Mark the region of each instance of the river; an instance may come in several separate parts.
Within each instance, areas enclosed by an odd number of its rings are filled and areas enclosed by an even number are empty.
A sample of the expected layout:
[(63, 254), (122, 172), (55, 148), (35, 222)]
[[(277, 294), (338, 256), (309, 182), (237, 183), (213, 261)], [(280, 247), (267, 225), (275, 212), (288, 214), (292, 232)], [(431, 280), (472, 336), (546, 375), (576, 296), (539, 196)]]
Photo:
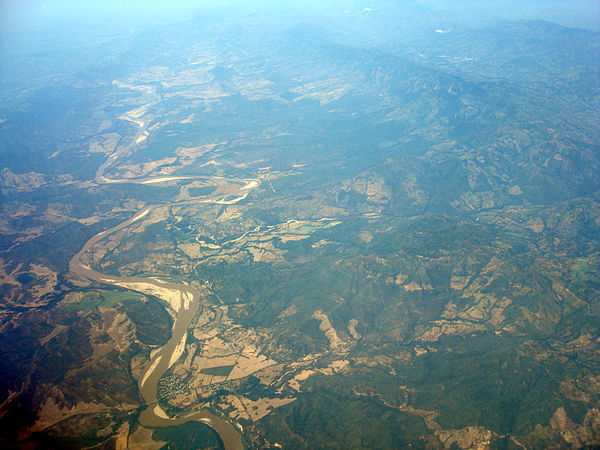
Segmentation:
[[(139, 421), (142, 426), (157, 427), (180, 425), (190, 421), (199, 421), (211, 427), (219, 436), (226, 450), (240, 450), (244, 448), (241, 434), (232, 424), (204, 409), (185, 416), (172, 418), (167, 415), (157, 402), (158, 383), (163, 374), (175, 363), (183, 351), (189, 327), (200, 305), (201, 292), (192, 286), (149, 278), (116, 276), (104, 274), (83, 263), (82, 259), (96, 244), (110, 235), (125, 228), (160, 207), (202, 203), (233, 204), (243, 199), (260, 184), (260, 180), (230, 180), (213, 176), (212, 180), (226, 183), (232, 181), (244, 181), (245, 185), (241, 186), (237, 197), (233, 198), (231, 194), (221, 198), (208, 197), (170, 203), (163, 203), (144, 207), (127, 220), (90, 238), (69, 263), (69, 270), (74, 274), (101, 283), (130, 289), (146, 293), (163, 292), (169, 295), (156, 295), (171, 304), (171, 308), (176, 313), (171, 336), (167, 343), (155, 352), (145, 371), (141, 374), (138, 385), (141, 396), (146, 406), (145, 410), (140, 414)], [(112, 180), (105, 177), (103, 172), (117, 161), (119, 157), (130, 151), (139, 137), (146, 131), (148, 123), (142, 123), (131, 144), (125, 146), (112, 155), (98, 168), (95, 179), (99, 183), (131, 183), (146, 184), (150, 182), (170, 181), (150, 178), (133, 180)], [(185, 179), (210, 177), (173, 177), (173, 181)]]

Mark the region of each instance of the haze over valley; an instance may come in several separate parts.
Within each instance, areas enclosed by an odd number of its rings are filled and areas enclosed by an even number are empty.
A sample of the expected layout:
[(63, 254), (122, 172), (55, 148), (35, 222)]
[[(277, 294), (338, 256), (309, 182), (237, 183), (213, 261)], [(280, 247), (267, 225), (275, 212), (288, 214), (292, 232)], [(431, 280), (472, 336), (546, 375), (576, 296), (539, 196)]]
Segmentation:
[(275, 448), (579, 449), (600, 447), (600, 301), (599, 10), (593, 1), (472, 2), (380, 0), (316, 2), (72, 2), (44, 1), (3, 3), (0, 54), (0, 444), (3, 448), (210, 449)]

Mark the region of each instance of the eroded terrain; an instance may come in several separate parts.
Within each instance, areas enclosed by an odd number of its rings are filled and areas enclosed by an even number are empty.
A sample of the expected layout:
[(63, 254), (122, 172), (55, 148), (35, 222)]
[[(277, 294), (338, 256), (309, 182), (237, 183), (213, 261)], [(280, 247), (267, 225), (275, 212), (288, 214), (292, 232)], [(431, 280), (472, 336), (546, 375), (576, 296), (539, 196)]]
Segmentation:
[[(480, 62), (511, 83), (489, 78), (468, 58), (438, 56), (440, 42), (382, 54), (324, 37), (307, 26), (292, 27), (265, 40), (243, 40), (218, 20), (208, 34), (189, 24), (157, 35), (151, 55), (141, 52), (136, 61), (108, 61), (103, 71), (72, 74), (78, 83), (56, 81), (52, 88), (66, 105), (80, 100), (79, 114), (44, 103), (23, 87), (6, 99), (20, 105), (19, 115), (2, 108), (3, 153), (22, 151), (0, 171), (0, 290), (1, 376), (0, 405), (1, 444), (35, 447), (177, 448), (187, 441), (199, 448), (221, 448), (223, 441), (201, 414), (204, 410), (235, 428), (248, 448), (591, 448), (600, 445), (599, 332), (600, 212), (597, 120), (586, 60), (557, 69), (559, 56), (541, 52), (532, 36), (545, 35), (548, 42), (568, 34), (581, 55), (594, 51), (591, 35), (547, 24), (513, 24), (484, 36), (456, 37), (445, 50), (454, 55), (475, 38)], [(520, 43), (518, 64), (494, 39), (499, 32)], [(139, 422), (150, 411), (164, 421), (158, 426)], [(157, 387), (152, 402), (139, 389), (149, 385)], [(177, 330), (178, 319), (191, 310), (185, 330)], [(24, 117), (32, 120), (39, 132), (29, 133)], [(494, 61), (485, 60), (488, 48), (496, 48)], [(27, 153), (34, 146), (41, 163)]]

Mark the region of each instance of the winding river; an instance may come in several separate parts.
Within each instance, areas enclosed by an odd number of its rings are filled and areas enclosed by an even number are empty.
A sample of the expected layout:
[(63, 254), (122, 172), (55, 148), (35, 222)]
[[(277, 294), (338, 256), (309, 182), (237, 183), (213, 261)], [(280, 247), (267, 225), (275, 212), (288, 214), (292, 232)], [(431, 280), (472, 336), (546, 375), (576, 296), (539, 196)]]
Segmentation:
[[(209, 179), (222, 182), (245, 182), (235, 197), (230, 194), (224, 197), (207, 197), (169, 203), (163, 203), (144, 207), (127, 220), (90, 238), (76, 255), (70, 261), (69, 268), (72, 273), (100, 283), (127, 288), (145, 293), (151, 293), (170, 303), (172, 310), (176, 313), (171, 336), (167, 343), (153, 353), (150, 362), (140, 377), (138, 387), (146, 408), (140, 415), (139, 421), (142, 426), (159, 427), (179, 425), (191, 421), (199, 421), (208, 425), (218, 434), (226, 450), (240, 450), (244, 448), (241, 434), (233, 425), (205, 409), (190, 414), (186, 416), (173, 418), (169, 417), (159, 405), (157, 397), (159, 379), (177, 360), (184, 349), (188, 330), (195, 315), (199, 308), (202, 295), (199, 290), (189, 285), (164, 281), (152, 278), (114, 276), (101, 273), (82, 262), (82, 258), (98, 243), (110, 235), (128, 227), (159, 207), (204, 203), (233, 204), (244, 199), (251, 191), (259, 185), (260, 181), (255, 179), (241, 180), (232, 180), (216, 177), (168, 177), (131, 180), (127, 179), (115, 180), (106, 178), (103, 173), (118, 160), (120, 156), (127, 154), (136, 144), (139, 137), (146, 133), (147, 123), (140, 122), (138, 130), (131, 143), (123, 147), (113, 154), (98, 168), (95, 179), (99, 183), (134, 183), (145, 184), (186, 179)], [(150, 105), (158, 101), (157, 95)]]

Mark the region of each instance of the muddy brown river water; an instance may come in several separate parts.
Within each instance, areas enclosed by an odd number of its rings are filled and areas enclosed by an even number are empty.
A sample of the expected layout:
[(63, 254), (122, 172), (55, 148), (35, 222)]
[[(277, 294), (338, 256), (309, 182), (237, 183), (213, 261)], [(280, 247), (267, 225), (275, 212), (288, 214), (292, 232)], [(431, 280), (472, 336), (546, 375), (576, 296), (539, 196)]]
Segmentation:
[[(94, 179), (99, 184), (118, 183), (145, 184), (159, 184), (165, 182), (198, 179), (212, 180), (215, 184), (240, 183), (240, 188), (237, 194), (230, 193), (225, 197), (220, 198), (207, 196), (183, 201), (147, 206), (123, 222), (90, 238), (83, 247), (70, 261), (69, 268), (72, 273), (96, 282), (134, 290), (156, 296), (166, 301), (175, 313), (175, 317), (171, 337), (166, 344), (154, 352), (148, 365), (138, 381), (139, 392), (147, 408), (139, 416), (140, 425), (151, 427), (159, 427), (179, 425), (192, 421), (199, 421), (211, 427), (219, 436), (226, 450), (240, 450), (244, 448), (241, 435), (234, 425), (204, 409), (179, 417), (169, 417), (160, 406), (158, 402), (158, 383), (163, 374), (176, 362), (183, 352), (189, 327), (200, 306), (202, 293), (193, 287), (183, 283), (169, 282), (152, 278), (112, 276), (101, 273), (82, 262), (82, 258), (97, 244), (108, 236), (126, 228), (158, 208), (166, 206), (176, 206), (206, 203), (223, 204), (233, 204), (245, 198), (254, 189), (260, 185), (260, 180), (255, 179), (241, 180), (231, 180), (221, 177), (159, 177), (140, 179), (110, 179), (105, 177), (104, 173), (122, 157), (134, 152), (142, 136), (147, 137), (150, 122), (131, 119), (124, 115), (125, 119), (137, 124), (139, 129), (128, 144), (121, 146), (98, 167)], [(147, 108), (160, 102), (162, 98), (153, 87), (149, 93), (154, 98), (143, 106)]]
[[(159, 427), (180, 425), (190, 421), (199, 421), (211, 427), (220, 437), (226, 450), (240, 450), (244, 448), (241, 434), (232, 424), (204, 409), (185, 416), (171, 418), (159, 407), (157, 396), (159, 379), (177, 360), (183, 349), (188, 330), (194, 317), (200, 306), (201, 292), (192, 286), (149, 278), (106, 275), (93, 269), (81, 261), (82, 257), (88, 253), (96, 244), (110, 235), (129, 226), (151, 212), (155, 208), (164, 207), (165, 204), (144, 207), (129, 219), (92, 237), (72, 259), (69, 264), (69, 268), (72, 273), (100, 283), (122, 287), (146, 293), (159, 292), (157, 296), (168, 302), (176, 313), (171, 336), (167, 343), (154, 353), (148, 367), (141, 376), (138, 384), (141, 395), (147, 407), (139, 417), (140, 424), (149, 427)], [(240, 197), (227, 201), (202, 200), (197, 203), (234, 203), (244, 198), (249, 191), (249, 185), (253, 188), (257, 185), (255, 179), (240, 190)], [(173, 204), (190, 204), (194, 201), (187, 201)], [(247, 191), (242, 193), (243, 188)]]

